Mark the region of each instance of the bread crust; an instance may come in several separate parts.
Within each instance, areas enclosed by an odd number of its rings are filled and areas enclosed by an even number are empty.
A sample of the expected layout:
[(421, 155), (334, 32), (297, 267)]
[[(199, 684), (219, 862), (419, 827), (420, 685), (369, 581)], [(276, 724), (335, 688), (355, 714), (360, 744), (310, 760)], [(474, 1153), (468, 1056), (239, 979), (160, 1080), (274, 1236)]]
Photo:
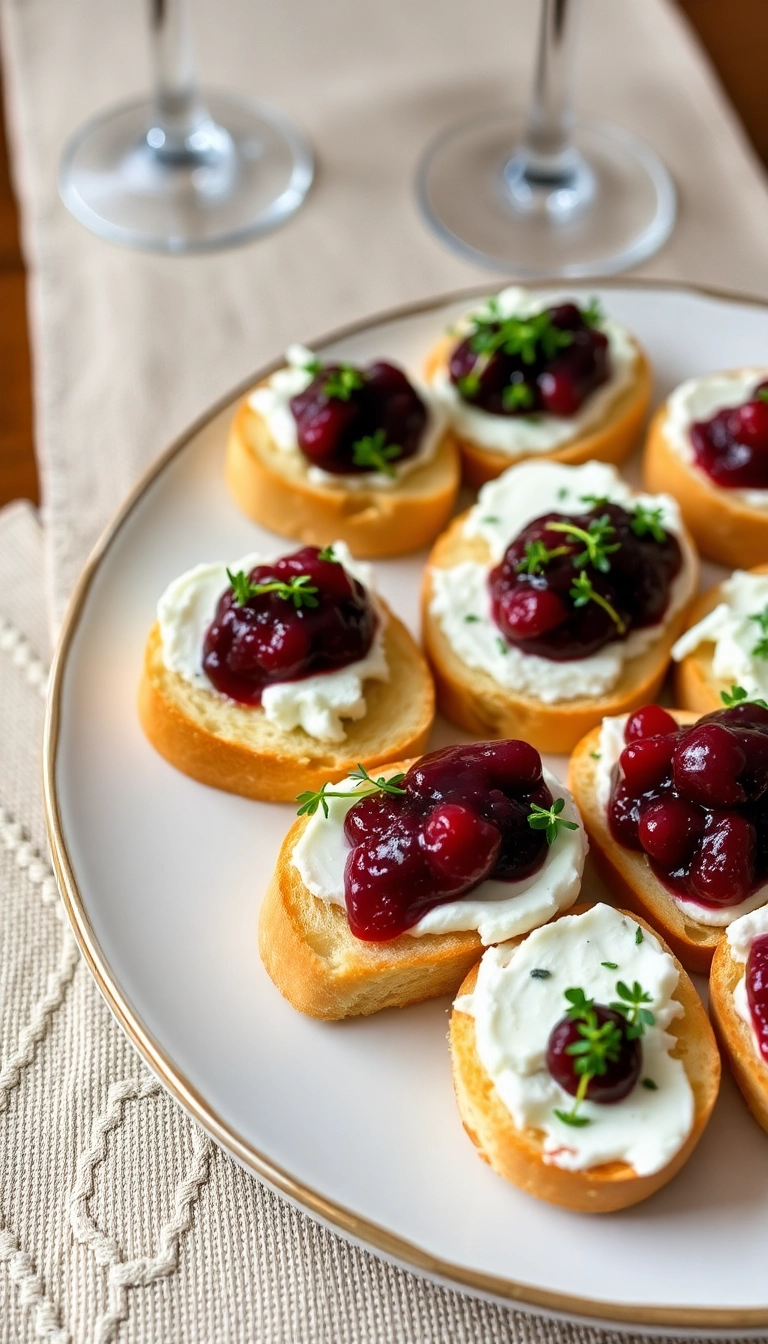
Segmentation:
[[(680, 977), (676, 995), (685, 1013), (671, 1024), (668, 1031), (678, 1039), (672, 1055), (682, 1059), (694, 1094), (695, 1116), (691, 1134), (669, 1163), (659, 1171), (641, 1177), (626, 1162), (613, 1162), (579, 1171), (569, 1171), (543, 1160), (543, 1132), (533, 1129), (519, 1130), (497, 1092), (477, 1053), (474, 1018), (454, 1008), (451, 1018), (450, 1037), (455, 1092), (463, 1125), (479, 1154), (497, 1173), (537, 1198), (581, 1212), (609, 1213), (643, 1201), (663, 1186), (686, 1164), (708, 1121), (718, 1093), (721, 1068), (719, 1054), (707, 1015), (690, 979), (678, 962)], [(470, 993), (476, 984), (478, 966), (473, 967), (458, 993)], [(658, 932), (642, 919), (638, 921), (658, 937)]]
[[(359, 941), (350, 931), (345, 909), (320, 900), (307, 890), (290, 859), (294, 848), (307, 823), (307, 817), (296, 820), (283, 841), (274, 873), (262, 903), (259, 918), (259, 949), (263, 964), (277, 989), (297, 1010), (312, 1017), (333, 1020), (375, 1013), (385, 1008), (403, 1007), (454, 992), (483, 949), (478, 933), (470, 932), (414, 937), (407, 933), (385, 943)], [(404, 761), (396, 768), (406, 770), (412, 762)]]
[[(485, 447), (453, 431), (461, 455), (463, 478), (467, 485), (477, 489), (519, 461), (535, 459), (559, 461), (571, 464), (580, 464), (594, 459), (619, 464), (629, 455), (640, 439), (647, 416), (652, 392), (652, 373), (647, 357), (637, 342), (633, 340), (637, 353), (634, 381), (616, 400), (609, 409), (603, 422), (597, 427), (547, 453), (525, 453), (509, 454)], [(425, 378), (429, 385), (439, 368), (447, 368), (451, 353), (456, 343), (455, 338), (449, 335), (442, 338), (429, 353), (425, 361)]]
[(768, 511), (754, 509), (730, 497), (734, 493), (709, 483), (705, 474), (682, 460), (669, 443), (664, 430), (668, 407), (665, 402), (656, 412), (649, 427), (642, 463), (643, 480), (646, 490), (653, 493), (666, 492), (677, 500), (684, 521), (702, 554), (729, 567), (749, 568), (768, 561)]
[(550, 705), (523, 693), (501, 687), (486, 671), (469, 668), (454, 651), (438, 619), (431, 614), (430, 605), (433, 593), (432, 569), (450, 568), (468, 559), (490, 564), (489, 550), (483, 538), (464, 538), (463, 529), (467, 514), (460, 515), (437, 541), (429, 557), (422, 586), (422, 622), (424, 646), (435, 680), (438, 708), (448, 719), (467, 731), (484, 738), (521, 737), (542, 752), (569, 754), (586, 732), (605, 717), (626, 713), (655, 699), (667, 670), (672, 646), (686, 625), (688, 606), (677, 612), (658, 641), (641, 656), (628, 660), (615, 687), (604, 696), (578, 698)]
[(250, 798), (274, 802), (293, 801), (298, 793), (344, 777), (360, 762), (368, 768), (425, 751), (434, 716), (434, 687), (426, 661), (404, 625), (390, 612), (384, 636), (390, 675), (389, 682), (367, 681), (364, 687), (367, 709), (364, 719), (345, 721), (346, 737), (341, 743), (320, 742), (298, 728), (288, 733), (269, 723), (261, 708), (238, 705), (204, 689), (192, 687), (177, 673), (169, 672), (163, 662), (159, 627), (154, 625), (147, 643), (138, 703), (140, 721), (150, 743), (173, 766), (202, 783)]
[(443, 434), (433, 459), (404, 476), (395, 489), (362, 489), (351, 491), (312, 484), (305, 462), (281, 452), (274, 442), (264, 418), (245, 401), (240, 404), (230, 429), (225, 466), (226, 481), (237, 504), (249, 517), (266, 528), (308, 544), (323, 546), (342, 539), (356, 557), (377, 558), (404, 554), (428, 545), (446, 524), (453, 510), (460, 480), (459, 454), (453, 435), (447, 431)]
[(733, 991), (745, 972), (746, 967), (733, 959), (728, 941), (724, 937), (718, 946), (712, 964), (710, 979), (710, 1012), (717, 1037), (735, 1079), (749, 1108), (760, 1125), (768, 1132), (768, 1065), (759, 1058), (748, 1027), (736, 1010), (733, 998)]
[[(674, 678), (675, 684), (676, 701), (684, 708), (700, 715), (724, 708), (720, 692), (729, 689), (729, 684), (715, 677), (712, 666), (714, 646), (711, 642), (702, 645), (676, 665)], [(690, 609), (685, 630), (692, 628), (715, 608), (721, 600), (722, 584), (718, 584), (699, 597)], [(768, 573), (768, 563), (754, 567), (750, 572), (762, 575)]]

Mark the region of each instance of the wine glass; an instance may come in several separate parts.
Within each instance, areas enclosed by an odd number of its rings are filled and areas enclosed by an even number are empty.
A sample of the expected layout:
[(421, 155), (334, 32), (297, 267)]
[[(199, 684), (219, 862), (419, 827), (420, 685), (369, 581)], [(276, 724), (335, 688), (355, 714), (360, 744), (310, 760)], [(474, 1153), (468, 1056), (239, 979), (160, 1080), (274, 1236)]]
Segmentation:
[(150, 23), (155, 79), (154, 97), (109, 108), (81, 127), (66, 146), (59, 170), (59, 192), (66, 206), (86, 227), (109, 240), (130, 246), (178, 254), (219, 248), (238, 243), (274, 228), (298, 209), (312, 182), (314, 166), (311, 148), (299, 130), (276, 109), (223, 94), (202, 94), (197, 83), (185, 0), (150, 0)]
[(449, 128), (429, 147), (420, 166), (417, 186), (420, 204), (430, 224), (451, 247), (478, 263), (524, 277), (551, 276), (573, 277), (616, 272), (636, 264), (659, 249), (672, 231), (676, 214), (676, 192), (666, 167), (651, 148), (628, 131), (607, 122), (575, 118), (570, 107), (576, 30), (583, 0), (542, 0), (536, 69), (531, 104), (525, 116), (502, 108)]

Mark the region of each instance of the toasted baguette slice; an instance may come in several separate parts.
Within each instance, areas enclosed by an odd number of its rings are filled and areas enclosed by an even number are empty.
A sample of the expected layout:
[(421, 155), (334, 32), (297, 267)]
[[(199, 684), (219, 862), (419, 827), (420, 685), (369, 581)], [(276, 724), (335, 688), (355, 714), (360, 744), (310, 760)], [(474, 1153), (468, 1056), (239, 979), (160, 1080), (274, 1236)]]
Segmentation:
[(468, 559), (490, 564), (490, 553), (483, 538), (465, 538), (462, 532), (467, 514), (459, 516), (437, 541), (429, 557), (422, 588), (422, 620), (424, 645), (435, 679), (438, 708), (452, 722), (481, 738), (520, 737), (542, 752), (569, 753), (584, 734), (606, 716), (623, 714), (655, 699), (669, 664), (671, 647), (686, 625), (687, 608), (680, 609), (657, 642), (641, 656), (628, 660), (615, 687), (607, 695), (547, 704), (529, 695), (500, 686), (485, 670), (470, 668), (455, 652), (430, 608), (433, 592), (431, 572), (434, 568), (450, 568)]
[[(609, 408), (602, 423), (545, 454), (536, 453), (534, 457), (579, 464), (595, 459), (613, 463), (621, 463), (638, 443), (647, 417), (652, 387), (651, 368), (644, 353), (638, 345), (634, 380)], [(487, 481), (496, 478), (511, 466), (532, 456), (526, 452), (509, 454), (485, 447), (459, 434), (453, 430), (461, 455), (464, 482), (477, 489)], [(425, 362), (425, 378), (428, 386), (439, 369), (447, 369), (457, 338), (447, 335), (431, 350)]]
[(346, 720), (346, 738), (340, 743), (321, 742), (299, 729), (287, 732), (268, 720), (260, 708), (240, 705), (205, 689), (192, 686), (176, 672), (170, 672), (163, 663), (159, 626), (153, 627), (148, 640), (139, 695), (139, 716), (146, 736), (159, 753), (180, 771), (203, 783), (251, 798), (274, 802), (294, 800), (299, 791), (319, 789), (324, 782), (343, 779), (357, 763), (370, 767), (424, 752), (434, 716), (434, 688), (426, 661), (404, 625), (390, 613), (385, 633), (385, 645), (391, 680), (365, 682), (366, 715), (360, 720)]
[(718, 946), (712, 964), (710, 979), (710, 1012), (719, 1042), (745, 1100), (759, 1124), (768, 1132), (768, 1066), (757, 1054), (748, 1027), (736, 1010), (732, 994), (745, 971), (746, 967), (733, 959), (728, 942), (724, 937)]
[[(401, 1007), (455, 992), (469, 969), (482, 953), (482, 942), (475, 931), (415, 937), (406, 933), (383, 943), (361, 941), (351, 933), (345, 910), (318, 899), (306, 888), (291, 861), (293, 850), (308, 821), (303, 817), (292, 826), (281, 847), (276, 868), (261, 907), (259, 921), (259, 950), (266, 970), (279, 991), (299, 1011), (315, 1018), (336, 1019), (375, 1013), (384, 1008)], [(396, 768), (405, 771), (412, 762), (406, 760)]]
[[(595, 788), (596, 762), (593, 755), (598, 750), (600, 731), (595, 728), (578, 744), (571, 758), (568, 783), (583, 819), (590, 841), (590, 854), (610, 888), (633, 913), (649, 920), (656, 932), (662, 936), (687, 970), (708, 974), (716, 947), (724, 935), (725, 929), (697, 923), (681, 911), (670, 894), (653, 873), (644, 854), (626, 848), (616, 843), (612, 837), (604, 810), (598, 804)], [(674, 717), (681, 723), (693, 723), (698, 716), (692, 713), (674, 710)]]
[[(700, 715), (724, 708), (720, 692), (729, 689), (730, 684), (715, 677), (712, 667), (714, 644), (705, 642), (693, 653), (676, 665), (675, 676), (676, 701), (684, 708)], [(693, 627), (715, 608), (721, 600), (721, 585), (717, 585), (698, 598), (689, 611), (686, 629)], [(755, 566), (752, 572), (759, 574), (768, 574), (768, 564)]]
[(312, 483), (304, 460), (282, 452), (275, 444), (264, 418), (245, 401), (239, 407), (230, 430), (225, 467), (228, 486), (239, 507), (253, 520), (271, 530), (308, 544), (324, 546), (338, 539), (346, 542), (354, 556), (373, 558), (399, 555), (427, 546), (448, 522), (453, 509), (460, 481), (459, 453), (452, 435), (446, 431), (432, 460), (406, 474), (394, 489), (357, 489), (351, 491)]
[[(509, 1181), (542, 1200), (582, 1212), (605, 1213), (623, 1209), (644, 1200), (666, 1184), (688, 1160), (704, 1130), (719, 1092), (720, 1061), (711, 1026), (693, 984), (678, 962), (680, 978), (675, 996), (684, 1007), (684, 1015), (672, 1023), (668, 1029), (678, 1040), (672, 1055), (682, 1059), (694, 1094), (696, 1119), (689, 1137), (668, 1164), (659, 1171), (641, 1177), (625, 1162), (613, 1162), (579, 1171), (569, 1171), (543, 1160), (543, 1132), (533, 1129), (518, 1130), (477, 1053), (474, 1018), (454, 1008), (451, 1019), (450, 1036), (455, 1091), (463, 1126), (484, 1161)], [(473, 992), (479, 968), (475, 965), (460, 988), (460, 995)], [(657, 930), (644, 925), (658, 937)]]
[(665, 403), (658, 410), (651, 421), (643, 457), (643, 480), (645, 489), (653, 493), (666, 492), (678, 501), (684, 521), (703, 556), (730, 567), (749, 568), (768, 560), (768, 511), (751, 508), (734, 496), (737, 492), (717, 487), (702, 471), (686, 462), (674, 451), (664, 431), (667, 412)]

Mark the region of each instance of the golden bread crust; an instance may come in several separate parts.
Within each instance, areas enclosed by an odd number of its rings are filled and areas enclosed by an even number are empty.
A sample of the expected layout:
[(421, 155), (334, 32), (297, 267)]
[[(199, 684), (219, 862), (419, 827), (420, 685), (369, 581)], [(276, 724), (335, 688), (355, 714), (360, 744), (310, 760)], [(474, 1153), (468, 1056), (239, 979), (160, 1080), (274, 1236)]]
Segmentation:
[(239, 507), (253, 520), (271, 530), (305, 543), (324, 547), (337, 539), (346, 542), (355, 557), (376, 558), (399, 555), (427, 546), (447, 523), (453, 510), (460, 479), (459, 455), (453, 436), (446, 430), (431, 461), (405, 475), (396, 488), (389, 490), (362, 489), (350, 491), (317, 485), (309, 480), (305, 463), (279, 451), (263, 418), (244, 399), (233, 420), (228, 441), (225, 472), (229, 489)]
[(709, 483), (705, 474), (682, 460), (670, 445), (663, 428), (667, 413), (666, 403), (656, 411), (649, 427), (643, 458), (643, 480), (646, 490), (653, 493), (666, 492), (677, 500), (684, 521), (702, 554), (729, 567), (748, 568), (768, 561), (768, 511), (754, 509), (730, 497), (734, 493)]
[(744, 1098), (758, 1123), (768, 1132), (768, 1065), (758, 1057), (748, 1026), (737, 1013), (732, 993), (745, 971), (745, 967), (733, 959), (727, 939), (723, 938), (718, 946), (712, 964), (710, 979), (710, 1012), (718, 1040)]
[(614, 689), (603, 696), (575, 699), (550, 705), (528, 695), (501, 687), (486, 671), (469, 668), (454, 651), (438, 619), (431, 614), (432, 568), (450, 568), (468, 559), (489, 563), (489, 552), (483, 539), (462, 536), (466, 514), (458, 516), (434, 545), (425, 570), (422, 593), (422, 622), (424, 646), (435, 680), (438, 708), (449, 720), (465, 730), (483, 738), (521, 737), (543, 752), (568, 754), (585, 733), (605, 716), (621, 715), (655, 699), (668, 667), (671, 648), (687, 623), (687, 606), (677, 613), (657, 642), (642, 655), (627, 662)]
[[(479, 936), (473, 932), (414, 937), (406, 933), (384, 944), (359, 941), (350, 931), (345, 910), (320, 900), (308, 891), (291, 861), (292, 852), (309, 819), (301, 818), (294, 823), (283, 842), (273, 876), (262, 903), (259, 919), (259, 948), (262, 961), (275, 986), (298, 1011), (313, 1017), (333, 1020), (375, 1013), (385, 1008), (403, 1007), (455, 992), (469, 969), (483, 950)], [(404, 761), (396, 768), (406, 770), (412, 762)]]
[(297, 729), (287, 733), (268, 721), (260, 708), (238, 705), (204, 689), (191, 687), (178, 673), (169, 672), (163, 664), (159, 626), (153, 627), (147, 643), (138, 703), (140, 722), (149, 741), (164, 758), (184, 773), (205, 784), (254, 799), (276, 802), (293, 801), (298, 793), (344, 777), (360, 762), (369, 768), (425, 751), (434, 715), (434, 687), (426, 661), (404, 625), (390, 612), (384, 638), (390, 673), (389, 682), (365, 681), (364, 690), (368, 712), (361, 720), (346, 720), (346, 738), (340, 743), (322, 742)]
[[(729, 684), (715, 677), (712, 666), (714, 645), (708, 642), (677, 664), (675, 672), (675, 685), (676, 701), (684, 708), (700, 715), (724, 708), (720, 692), (729, 689)], [(689, 611), (685, 629), (690, 629), (705, 617), (720, 602), (722, 585), (718, 584), (697, 599)], [(768, 574), (768, 564), (754, 566), (751, 572), (758, 574)]]
[[(534, 1129), (518, 1130), (478, 1056), (473, 1017), (454, 1008), (451, 1018), (450, 1037), (455, 1092), (463, 1125), (479, 1154), (498, 1174), (537, 1198), (582, 1212), (608, 1213), (640, 1203), (668, 1182), (688, 1160), (708, 1121), (719, 1090), (720, 1060), (712, 1029), (696, 990), (679, 963), (680, 979), (676, 995), (685, 1011), (668, 1029), (678, 1040), (672, 1054), (682, 1059), (694, 1094), (695, 1116), (693, 1128), (685, 1143), (666, 1166), (653, 1174), (640, 1176), (625, 1162), (614, 1162), (578, 1171), (566, 1170), (543, 1160), (543, 1132)], [(473, 967), (458, 993), (470, 993), (476, 982), (478, 966)], [(647, 929), (659, 936), (657, 930), (640, 919)]]
[[(464, 482), (476, 489), (486, 482), (499, 476), (509, 467), (522, 460), (553, 460), (577, 465), (594, 459), (618, 464), (628, 456), (640, 439), (649, 409), (652, 387), (652, 372), (647, 358), (636, 341), (637, 359), (634, 382), (614, 401), (601, 425), (545, 454), (508, 454), (484, 447), (454, 432), (461, 455)], [(438, 367), (446, 367), (455, 344), (455, 337), (445, 336), (432, 348), (425, 361), (425, 378), (429, 385)]]

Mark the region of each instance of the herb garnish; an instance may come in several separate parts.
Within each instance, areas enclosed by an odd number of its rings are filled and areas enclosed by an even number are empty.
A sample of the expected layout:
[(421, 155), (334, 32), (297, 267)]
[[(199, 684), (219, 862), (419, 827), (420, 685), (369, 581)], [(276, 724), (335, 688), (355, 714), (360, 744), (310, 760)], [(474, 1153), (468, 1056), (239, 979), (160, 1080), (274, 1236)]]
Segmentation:
[(580, 315), (585, 325), (592, 327), (601, 323), (604, 319), (604, 314), (601, 303), (597, 296), (592, 296), (586, 308), (579, 308)]
[[(615, 986), (619, 1001), (610, 1004), (610, 1008), (625, 1017), (627, 1025), (622, 1030), (617, 1023), (608, 1020), (599, 1026), (593, 1000), (588, 998), (581, 988), (575, 987), (565, 990), (565, 997), (569, 1004), (565, 1014), (578, 1024), (579, 1039), (566, 1047), (566, 1053), (573, 1057), (575, 1073), (579, 1075), (579, 1085), (570, 1111), (555, 1110), (555, 1116), (565, 1123), (579, 1128), (591, 1122), (589, 1118), (578, 1115), (579, 1107), (585, 1099), (591, 1079), (605, 1075), (609, 1064), (618, 1062), (623, 1039), (633, 1040), (641, 1038), (647, 1026), (655, 1024), (654, 1015), (641, 1005), (652, 1001), (650, 997), (635, 980), (631, 990), (620, 980)], [(613, 963), (602, 963), (611, 969)]]
[(604, 961), (600, 963), (605, 968), (613, 970), (618, 969), (618, 964), (610, 961)]
[(253, 584), (242, 570), (234, 574), (227, 568), (227, 573), (234, 595), (236, 604), (243, 607), (251, 597), (273, 592), (282, 599), (292, 601), (296, 609), (306, 608), (315, 608), (319, 607), (318, 589), (311, 581), (311, 575), (305, 574), (296, 576), (287, 583), (276, 579)]
[(477, 623), (480, 621), (480, 617), (475, 614), (470, 614), (464, 615), (464, 621), (467, 623)]
[(328, 545), (320, 550), (317, 558), (322, 561), (339, 564), (341, 563), (336, 556), (332, 545)]
[(346, 402), (350, 400), (353, 393), (361, 389), (364, 384), (363, 374), (352, 366), (347, 364), (343, 364), (338, 368), (330, 372), (323, 386), (323, 392), (328, 399), (336, 399)]
[[(327, 797), (363, 797), (368, 796), (357, 789), (347, 791), (331, 789), (328, 784), (324, 784), (319, 791), (304, 791), (295, 798), (300, 805), (297, 814), (299, 816), (313, 816), (321, 806), (325, 817), (328, 818), (329, 813)], [(401, 785), (405, 777), (404, 773), (395, 774), (388, 779), (383, 777), (372, 778), (362, 764), (358, 764), (357, 769), (351, 772), (349, 778), (367, 783), (374, 789), (392, 795), (405, 796), (406, 790)]]
[(586, 530), (572, 523), (554, 521), (547, 524), (547, 530), (566, 534), (583, 542), (585, 549), (574, 557), (574, 563), (577, 568), (583, 568), (589, 564), (601, 572), (607, 572), (611, 569), (608, 555), (620, 549), (620, 543), (609, 543), (608, 538), (616, 534), (616, 530), (606, 513), (599, 518), (591, 520)]
[(636, 945), (642, 944), (644, 940), (644, 936), (642, 927), (639, 924), (636, 929), (635, 940)]
[(386, 431), (380, 427), (373, 435), (364, 437), (353, 443), (352, 448), (353, 461), (355, 465), (380, 471), (389, 476), (395, 477), (396, 473), (395, 469), (392, 465), (393, 460), (401, 456), (404, 448), (395, 444), (386, 444)]
[(755, 394), (755, 398), (756, 400), (768, 403), (768, 387), (760, 387)]
[(560, 350), (572, 345), (574, 338), (573, 333), (555, 326), (547, 310), (526, 317), (512, 316), (504, 318), (500, 317), (497, 305), (489, 304), (487, 314), (472, 315), (472, 323), (475, 329), (469, 339), (470, 348), (476, 353), (491, 356), (500, 351), (509, 356), (519, 356), (524, 364), (534, 364), (540, 355), (550, 361)]
[(616, 985), (616, 993), (620, 997), (609, 1005), (613, 1010), (622, 1014), (627, 1020), (627, 1025), (625, 1033), (628, 1039), (637, 1039), (643, 1035), (646, 1026), (652, 1026), (655, 1022), (655, 1016), (643, 1004), (652, 1002), (651, 996), (642, 990), (640, 983), (634, 980), (631, 990), (623, 981), (618, 981)]
[(550, 978), (552, 973), (548, 969), (542, 968), (533, 968), (530, 972), (530, 977), (538, 979), (543, 979)]
[(593, 584), (583, 569), (575, 578), (568, 594), (573, 600), (576, 608), (585, 606), (589, 601), (593, 601), (607, 613), (616, 626), (618, 633), (623, 636), (627, 629), (626, 624), (609, 601), (595, 590)]
[(301, 366), (305, 372), (309, 373), (314, 378), (322, 370), (322, 362), (318, 358), (314, 357)]
[(663, 542), (666, 537), (666, 532), (662, 524), (663, 511), (662, 507), (651, 508), (637, 502), (630, 523), (631, 529), (636, 536), (641, 537), (649, 534), (656, 542)]
[(528, 817), (528, 825), (535, 830), (545, 830), (547, 844), (552, 845), (556, 839), (561, 826), (569, 830), (578, 830), (578, 824), (564, 818), (560, 815), (563, 811), (565, 804), (565, 799), (561, 797), (554, 800), (549, 810), (534, 803), (531, 804), (531, 811)]
[(736, 685), (732, 685), (729, 691), (721, 691), (720, 697), (724, 705), (728, 708), (736, 706), (743, 703), (751, 703), (759, 706), (768, 709), (768, 703), (763, 699), (752, 697), (748, 693), (743, 687)]
[(525, 382), (516, 382), (505, 387), (502, 392), (502, 404), (505, 410), (528, 409), (534, 405), (534, 395), (532, 390)]
[(761, 636), (752, 650), (752, 657), (768, 658), (768, 605), (766, 605), (762, 612), (749, 616), (749, 620), (754, 622), (758, 625)]
[(524, 558), (515, 565), (515, 573), (525, 572), (532, 576), (541, 572), (545, 566), (558, 556), (569, 554), (569, 547), (565, 546), (548, 549), (541, 539), (526, 542), (524, 550)]
[(644, 1088), (648, 1090), (654, 1091), (658, 1090), (658, 1084), (650, 1078), (644, 1078), (641, 1083)]
[(506, 656), (509, 651), (509, 647), (503, 637), (497, 636), (496, 643), (498, 650), (502, 655)]

